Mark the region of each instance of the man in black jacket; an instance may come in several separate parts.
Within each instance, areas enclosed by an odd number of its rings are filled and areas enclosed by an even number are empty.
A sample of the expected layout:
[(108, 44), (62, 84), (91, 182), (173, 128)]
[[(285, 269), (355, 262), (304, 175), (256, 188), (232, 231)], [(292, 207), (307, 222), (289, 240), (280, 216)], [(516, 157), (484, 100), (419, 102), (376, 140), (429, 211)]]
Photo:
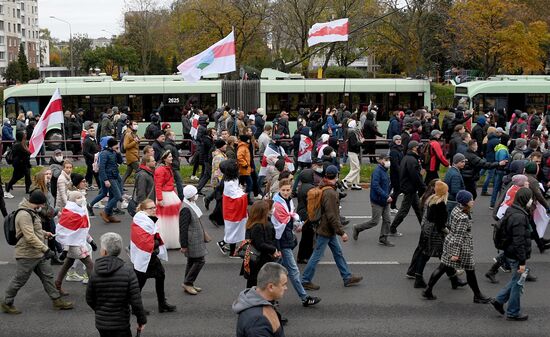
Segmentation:
[(86, 300), (88, 304), (95, 312), (95, 324), (101, 336), (131, 337), (130, 310), (137, 317), (138, 331), (142, 330), (147, 321), (143, 306), (137, 277), (133, 269), (118, 257), (123, 248), (122, 237), (118, 234), (110, 232), (101, 236), (101, 257), (96, 260), (93, 273), (90, 277), (86, 292)]
[(461, 172), (464, 182), (466, 190), (472, 193), (474, 200), (477, 196), (477, 182), (480, 178), (480, 173), (481, 169), (494, 169), (500, 166), (504, 167), (507, 163), (506, 159), (500, 162), (488, 162), (483, 158), (478, 155), (478, 145), (477, 140), (473, 139), (468, 142), (468, 150), (463, 154), (467, 160), (465, 165)]
[(94, 177), (96, 182), (97, 186), (100, 186), (98, 173), (93, 171), (93, 165), (96, 153), (100, 152), (100, 147), (96, 140), (96, 131), (93, 125), (87, 130), (87, 135), (85, 138), (83, 145), (83, 154), (87, 168), (85, 178), (90, 189), (92, 189), (92, 177)]
[(398, 213), (397, 204), (397, 199), (400, 193), (400, 186), (399, 179), (400, 165), (402, 160), (404, 156), (403, 152), (402, 139), (400, 135), (394, 135), (392, 141), (390, 145), (390, 154), (389, 152), (391, 166), (390, 167), (390, 178), (392, 190), (392, 201), (390, 207), (390, 213)]
[[(515, 196), (513, 205), (507, 209), (501, 224), (504, 228), (506, 238), (504, 252), (505, 257), (512, 270), (512, 278), (508, 284), (499, 292), (495, 299), (491, 302), (497, 311), (502, 315), (506, 314), (506, 319), (513, 321), (524, 321), (528, 319), (528, 315), (521, 313), (520, 300), (522, 285), (517, 285), (522, 273), (526, 272), (526, 261), (530, 258), (531, 250), (530, 227), (529, 229), (530, 215), (530, 209), (533, 202), (533, 194), (530, 189), (524, 187), (519, 189)], [(504, 309), (504, 303), (508, 303), (506, 311)]]
[(425, 191), (426, 187), (422, 178), (418, 152), (419, 143), (415, 141), (411, 141), (408, 145), (408, 152), (401, 162), (400, 169), (400, 189), (404, 196), (401, 206), (390, 227), (390, 236), (402, 236), (402, 233), (398, 232), (397, 228), (401, 223), (409, 212), (412, 205), (413, 209), (420, 224), (422, 221), (422, 216), (419, 203), (419, 194), (421, 194)]
[(212, 167), (212, 152), (214, 148), (214, 141), (216, 137), (216, 130), (213, 128), (209, 128), (203, 136), (201, 140), (201, 144), (199, 161), (202, 167), (201, 177), (200, 178), (197, 186), (198, 194), (202, 195), (202, 190), (211, 179)]

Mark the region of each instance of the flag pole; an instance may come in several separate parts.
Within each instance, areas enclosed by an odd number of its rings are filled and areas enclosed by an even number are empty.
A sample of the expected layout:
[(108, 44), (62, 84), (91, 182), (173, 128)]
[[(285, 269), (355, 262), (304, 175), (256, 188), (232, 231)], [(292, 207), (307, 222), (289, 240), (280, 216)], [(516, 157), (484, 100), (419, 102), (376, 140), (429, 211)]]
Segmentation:
[[(67, 147), (67, 143), (65, 142), (67, 142), (65, 130), (64, 126), (64, 122), (61, 127), (62, 129), (64, 142), (63, 142), (64, 144), (64, 148), (65, 152), (64, 154), (66, 158), (67, 155), (67, 151), (68, 153)], [(45, 144), (45, 141), (44, 142)]]

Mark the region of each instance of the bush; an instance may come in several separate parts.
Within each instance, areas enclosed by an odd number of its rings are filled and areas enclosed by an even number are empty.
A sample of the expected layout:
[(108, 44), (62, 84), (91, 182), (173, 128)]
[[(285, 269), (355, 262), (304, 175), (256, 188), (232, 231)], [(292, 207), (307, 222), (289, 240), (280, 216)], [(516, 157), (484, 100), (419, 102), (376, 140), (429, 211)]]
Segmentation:
[(441, 109), (448, 109), (453, 106), (454, 94), (454, 86), (434, 83), (432, 83), (431, 88), (431, 93), (436, 96), (434, 103), (436, 108)]
[(325, 70), (324, 77), (327, 78), (364, 78), (365, 74), (361, 70), (353, 68), (348, 67), (346, 72), (346, 67), (327, 67), (326, 72)]

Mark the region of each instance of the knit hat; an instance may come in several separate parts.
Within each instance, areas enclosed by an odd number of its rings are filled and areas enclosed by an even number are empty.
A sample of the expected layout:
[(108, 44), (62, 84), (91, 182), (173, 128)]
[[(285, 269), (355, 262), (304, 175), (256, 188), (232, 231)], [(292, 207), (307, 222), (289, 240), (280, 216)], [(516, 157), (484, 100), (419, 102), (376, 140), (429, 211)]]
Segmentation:
[(468, 161), (462, 153), (458, 153), (453, 156), (453, 164), (457, 164), (463, 161)]
[(68, 201), (76, 202), (76, 200), (83, 197), (83, 194), (79, 191), (69, 191), (68, 194), (67, 199), (68, 197)]
[(512, 177), (512, 183), (517, 186), (524, 187), (526, 182), (528, 181), (528, 177), (522, 174), (517, 174)]
[(261, 108), (261, 107), (257, 109), (256, 112), (258, 114), (262, 116), (266, 115), (265, 114), (265, 112), (264, 108)]
[(522, 208), (527, 209), (527, 205), (531, 199), (532, 199), (533, 195), (532, 191), (529, 188), (523, 187), (517, 191), (515, 195), (513, 204), (514, 204), (521, 207)]
[(477, 124), (478, 124), (483, 127), (484, 125), (485, 127), (486, 122), (486, 118), (483, 116), (481, 116), (477, 118)]
[(421, 122), (419, 121), (414, 121), (413, 123), (413, 127), (417, 128), (421, 126)]
[(107, 142), (107, 147), (111, 148), (119, 143), (118, 142), (115, 138), (109, 138)]
[(525, 173), (530, 174), (536, 174), (537, 172), (537, 164), (534, 162), (528, 162), (525, 166)]
[(433, 130), (432, 130), (430, 134), (431, 138), (434, 138), (439, 135), (439, 136), (443, 134), (444, 133), (436, 129), (435, 129)]
[(413, 140), (414, 141), (410, 141), (408, 145), (408, 149), (410, 150), (414, 148), (419, 146), (419, 143), (418, 142)]
[(71, 176), (71, 180), (72, 184), (75, 188), (85, 179), (84, 176), (78, 173), (72, 173)]
[(190, 199), (194, 197), (198, 192), (197, 188), (193, 185), (186, 185), (183, 190), (184, 198), (186, 199)]
[(400, 135), (394, 135), (392, 139), (394, 143), (396, 140), (400, 140), (402, 139)]
[(460, 204), (463, 205), (467, 205), (472, 199), (473, 201), (473, 195), (469, 192), (465, 190), (461, 190), (457, 193), (456, 197), (456, 201)]
[(516, 146), (515, 147), (519, 149), (520, 149), (524, 146), (527, 145), (527, 140), (522, 138), (518, 138), (517, 140), (516, 138), (516, 144), (515, 144)]
[(496, 130), (497, 133), (501, 133), (501, 134), (505, 133), (504, 129), (501, 127), (497, 127)]
[(333, 165), (330, 165), (326, 168), (325, 173), (325, 177), (329, 179), (333, 179), (337, 177), (338, 173), (338, 171), (337, 167)]
[(441, 197), (448, 193), (448, 186), (445, 182), (441, 181), (437, 180), (439, 181), (436, 181), (434, 189), (435, 193), (436, 196)]
[(216, 149), (220, 149), (221, 148), (227, 144), (223, 139), (218, 139), (214, 142)]
[(322, 134), (320, 138), (321, 138), (322, 143), (324, 143), (328, 142), (328, 141), (330, 137), (328, 134)]
[(38, 205), (46, 204), (47, 202), (46, 196), (45, 195), (41, 190), (37, 189), (36, 189), (31, 192), (31, 193), (28, 200), (30, 203)]

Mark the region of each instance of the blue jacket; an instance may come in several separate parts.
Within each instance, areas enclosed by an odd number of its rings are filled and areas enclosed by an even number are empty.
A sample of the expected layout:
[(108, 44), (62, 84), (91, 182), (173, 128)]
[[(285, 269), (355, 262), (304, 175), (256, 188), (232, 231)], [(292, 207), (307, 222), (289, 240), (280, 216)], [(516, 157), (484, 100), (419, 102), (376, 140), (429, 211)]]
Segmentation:
[(390, 120), (388, 129), (387, 134), (387, 139), (391, 139), (396, 135), (401, 135), (401, 129), (400, 124), (397, 118), (396, 117), (392, 117)]
[[(495, 148), (495, 162), (499, 162), (503, 160), (510, 160), (509, 150), (508, 150), (507, 146), (502, 144), (498, 144)], [(496, 170), (500, 173), (504, 173), (507, 171), (502, 169), (497, 168)]]
[(14, 140), (13, 132), (13, 128), (9, 122), (7, 123), (5, 123), (2, 128), (2, 140)]
[(387, 171), (385, 167), (379, 164), (375, 169), (372, 174), (371, 179), (371, 186), (370, 195), (371, 203), (384, 207), (387, 205), (387, 200), (390, 195), (390, 180)]
[(494, 149), (499, 143), (500, 145), (500, 138), (495, 134), (492, 134), (488, 135), (488, 141), (486, 145), (485, 158), (488, 162), (494, 162), (495, 160), (495, 153)]
[(328, 116), (324, 127), (325, 130), (329, 130), (327, 129), (329, 128), (334, 131), (335, 130), (339, 128), (339, 127), (335, 122), (333, 116)]
[(110, 149), (106, 149), (101, 152), (99, 156), (99, 177), (102, 182), (108, 180), (117, 179), (117, 180), (121, 179), (119, 174), (118, 167), (123, 161), (121, 154)]
[(456, 201), (456, 197), (457, 193), (461, 190), (465, 190), (465, 186), (463, 178), (459, 170), (454, 167), (450, 167), (447, 172), (444, 178), (444, 182), (448, 185), (449, 193), (448, 200)]

